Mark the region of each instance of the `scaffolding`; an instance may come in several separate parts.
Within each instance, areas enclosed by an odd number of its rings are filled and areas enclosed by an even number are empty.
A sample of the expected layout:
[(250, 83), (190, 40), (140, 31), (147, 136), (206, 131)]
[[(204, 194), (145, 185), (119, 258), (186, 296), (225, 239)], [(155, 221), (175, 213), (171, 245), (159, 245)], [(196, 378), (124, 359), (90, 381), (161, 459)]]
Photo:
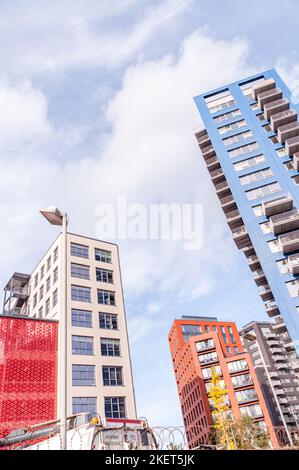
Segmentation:
[(17, 273), (15, 272), (10, 279), (4, 288), (3, 315), (28, 315), (28, 307), (27, 302), (29, 295), (29, 285), (30, 275), (22, 273)]

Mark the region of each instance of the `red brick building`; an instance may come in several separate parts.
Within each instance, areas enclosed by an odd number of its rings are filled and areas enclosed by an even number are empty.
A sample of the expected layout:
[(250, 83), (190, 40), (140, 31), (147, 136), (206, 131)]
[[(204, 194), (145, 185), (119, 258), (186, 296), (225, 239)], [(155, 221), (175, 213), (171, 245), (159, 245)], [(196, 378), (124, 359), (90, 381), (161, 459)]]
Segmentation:
[(12, 430), (50, 420), (56, 419), (57, 380), (58, 322), (23, 317), (0, 315), (0, 437)]
[(273, 445), (277, 447), (277, 441), (259, 383), (256, 376), (250, 356), (244, 351), (236, 325), (232, 322), (219, 322), (217, 318), (205, 317), (182, 317), (182, 319), (174, 321), (169, 334), (169, 342), (180, 401), (189, 447), (192, 448), (206, 441), (213, 423), (212, 412), (213, 403), (208, 397), (211, 375), (211, 368), (215, 366), (216, 372), (220, 375), (223, 386), (227, 391), (226, 403), (229, 407), (229, 412), (237, 418), (246, 415), (251, 416), (261, 427), (269, 430)]

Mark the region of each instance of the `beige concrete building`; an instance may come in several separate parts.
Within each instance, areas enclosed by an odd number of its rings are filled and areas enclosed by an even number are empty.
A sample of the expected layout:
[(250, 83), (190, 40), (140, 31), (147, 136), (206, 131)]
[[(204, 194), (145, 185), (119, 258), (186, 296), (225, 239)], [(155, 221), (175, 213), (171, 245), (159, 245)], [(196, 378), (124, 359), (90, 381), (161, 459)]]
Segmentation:
[[(136, 409), (123, 294), (118, 249), (117, 245), (74, 234), (67, 233), (67, 284), (68, 374), (67, 378), (68, 400), (68, 415), (78, 412), (97, 411), (102, 417), (119, 418), (136, 418)], [(59, 319), (63, 304), (61, 271), (63, 259), (62, 238), (60, 234), (33, 271), (31, 275), (15, 273), (5, 287), (4, 313), (51, 319)]]

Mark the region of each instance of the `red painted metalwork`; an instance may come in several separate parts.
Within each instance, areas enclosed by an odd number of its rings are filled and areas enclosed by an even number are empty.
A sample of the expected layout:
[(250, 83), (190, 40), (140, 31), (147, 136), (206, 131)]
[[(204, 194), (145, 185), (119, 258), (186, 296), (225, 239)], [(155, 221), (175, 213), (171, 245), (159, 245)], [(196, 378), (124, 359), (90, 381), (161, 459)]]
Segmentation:
[(56, 418), (57, 380), (58, 323), (53, 321), (40, 320), (7, 316), (0, 316), (0, 437), (6, 435), (9, 431), (51, 420)]

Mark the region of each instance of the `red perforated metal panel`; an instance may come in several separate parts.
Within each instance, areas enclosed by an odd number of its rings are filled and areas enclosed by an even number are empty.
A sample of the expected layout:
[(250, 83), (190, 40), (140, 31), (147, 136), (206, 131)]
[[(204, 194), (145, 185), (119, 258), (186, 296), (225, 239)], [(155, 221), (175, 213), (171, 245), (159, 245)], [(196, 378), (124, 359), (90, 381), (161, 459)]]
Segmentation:
[(0, 316), (0, 437), (5, 435), (8, 431), (50, 420), (56, 419), (57, 361), (58, 335), (58, 323), (49, 321)]

